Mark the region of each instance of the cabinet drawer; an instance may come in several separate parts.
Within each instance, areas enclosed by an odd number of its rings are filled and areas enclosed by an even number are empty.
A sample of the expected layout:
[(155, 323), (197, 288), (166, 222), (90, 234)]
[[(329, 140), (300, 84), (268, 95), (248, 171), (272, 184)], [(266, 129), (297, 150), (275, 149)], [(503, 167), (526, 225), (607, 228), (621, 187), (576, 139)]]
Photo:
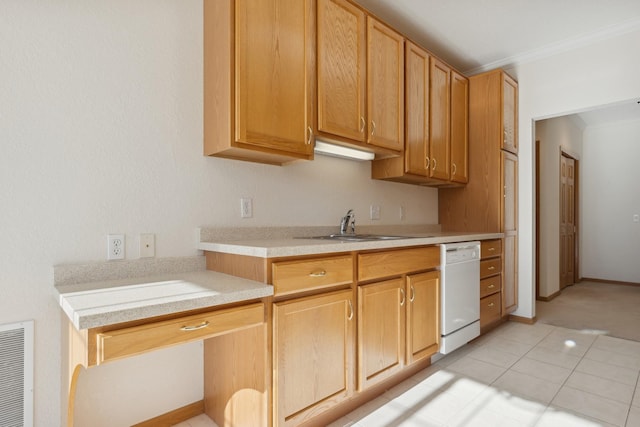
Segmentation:
[(233, 331), (258, 325), (264, 323), (264, 304), (257, 303), (251, 305), (228, 309), (220, 310), (137, 326), (114, 330), (97, 334), (97, 364), (169, 346), (208, 338)]
[(480, 277), (481, 279), (501, 273), (502, 266), (502, 262), (501, 258), (495, 258), (493, 259), (484, 260), (480, 261)]
[(482, 327), (495, 321), (499, 320), (501, 316), (501, 293), (496, 293), (480, 300), (480, 326)]
[(481, 241), (481, 258), (483, 259), (498, 256), (500, 256), (502, 251), (502, 243), (501, 239), (497, 239), (493, 240), (489, 240)]
[(305, 290), (310, 290), (346, 284), (353, 282), (353, 259), (351, 255), (346, 256), (290, 261), (286, 261), (273, 263), (272, 268), (273, 275), (272, 280), (274, 288), (274, 295), (284, 295)]
[(440, 264), (440, 248), (436, 246), (414, 248), (363, 254), (358, 255), (358, 280), (362, 281), (395, 276), (402, 274), (437, 268)]
[(501, 291), (501, 275), (497, 275), (481, 280), (480, 283), (480, 296), (481, 298), (495, 293)]

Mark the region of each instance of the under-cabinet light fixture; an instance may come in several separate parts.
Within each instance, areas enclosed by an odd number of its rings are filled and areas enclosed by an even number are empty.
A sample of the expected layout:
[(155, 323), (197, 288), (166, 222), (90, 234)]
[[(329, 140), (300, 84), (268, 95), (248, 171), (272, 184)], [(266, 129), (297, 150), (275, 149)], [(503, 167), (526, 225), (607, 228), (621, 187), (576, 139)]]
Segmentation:
[(356, 149), (328, 143), (316, 140), (314, 152), (318, 154), (349, 159), (363, 161), (373, 160), (376, 156), (372, 153)]

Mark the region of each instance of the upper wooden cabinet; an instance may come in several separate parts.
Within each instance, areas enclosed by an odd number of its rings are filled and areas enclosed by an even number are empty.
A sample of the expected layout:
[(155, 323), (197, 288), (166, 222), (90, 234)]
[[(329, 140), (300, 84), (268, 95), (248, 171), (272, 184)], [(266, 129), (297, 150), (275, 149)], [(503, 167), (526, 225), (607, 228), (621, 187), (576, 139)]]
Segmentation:
[(318, 28), (317, 46), (318, 56), (318, 131), (324, 133), (364, 143), (366, 139), (366, 57), (366, 15), (363, 10), (345, 0), (319, 0), (317, 6)]
[(315, 112), (315, 3), (311, 0), (235, 0), (227, 1), (205, 0), (204, 5), (204, 154), (208, 155), (275, 164), (282, 164), (298, 159), (312, 159)]
[(450, 73), (451, 69), (446, 64), (432, 57), (430, 71), (430, 130), (429, 134), (430, 156), (430, 177), (446, 181), (450, 178), (450, 88), (451, 82)]
[(469, 82), (467, 78), (452, 70), (451, 73), (451, 118), (450, 141), (450, 163), (451, 171), (450, 178), (452, 182), (463, 184), (468, 183), (468, 108)]
[(468, 79), (412, 42), (407, 41), (405, 52), (405, 147), (404, 158), (396, 158), (376, 160), (372, 162), (372, 178), (425, 185), (438, 186), (463, 186), (468, 180)]
[(518, 152), (517, 141), (517, 122), (518, 110), (517, 112), (518, 98), (517, 83), (510, 77), (506, 74), (502, 72), (502, 97), (503, 101), (502, 118), (503, 138), (502, 149), (509, 151), (515, 154)]
[(404, 148), (404, 38), (392, 29), (373, 18), (368, 16), (367, 23), (367, 108), (369, 129), (367, 142), (372, 145), (401, 152)]
[(374, 152), (379, 156), (398, 156), (404, 147), (404, 38), (392, 29), (371, 17), (356, 5), (345, 0), (318, 0), (317, 13), (318, 22), (317, 37), (318, 133), (341, 144), (356, 146)]

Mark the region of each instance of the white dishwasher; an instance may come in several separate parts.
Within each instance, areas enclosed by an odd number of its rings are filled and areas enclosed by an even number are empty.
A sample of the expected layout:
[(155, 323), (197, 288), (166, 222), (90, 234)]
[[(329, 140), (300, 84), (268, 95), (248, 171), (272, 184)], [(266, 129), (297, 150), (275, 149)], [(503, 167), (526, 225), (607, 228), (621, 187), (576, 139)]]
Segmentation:
[(479, 284), (480, 270), (480, 241), (445, 244), (440, 244), (441, 252), (441, 341), (439, 353), (448, 354), (480, 335), (480, 288)]

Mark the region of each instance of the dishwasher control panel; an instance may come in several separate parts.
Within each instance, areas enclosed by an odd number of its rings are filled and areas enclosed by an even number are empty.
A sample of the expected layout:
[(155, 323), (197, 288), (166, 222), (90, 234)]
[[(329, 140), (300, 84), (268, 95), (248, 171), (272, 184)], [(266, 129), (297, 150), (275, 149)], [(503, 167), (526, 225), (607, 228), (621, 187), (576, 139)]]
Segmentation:
[(480, 259), (480, 241), (475, 241), (473, 242), (467, 242), (443, 245), (445, 249), (444, 254), (443, 264), (449, 264), (472, 261)]

